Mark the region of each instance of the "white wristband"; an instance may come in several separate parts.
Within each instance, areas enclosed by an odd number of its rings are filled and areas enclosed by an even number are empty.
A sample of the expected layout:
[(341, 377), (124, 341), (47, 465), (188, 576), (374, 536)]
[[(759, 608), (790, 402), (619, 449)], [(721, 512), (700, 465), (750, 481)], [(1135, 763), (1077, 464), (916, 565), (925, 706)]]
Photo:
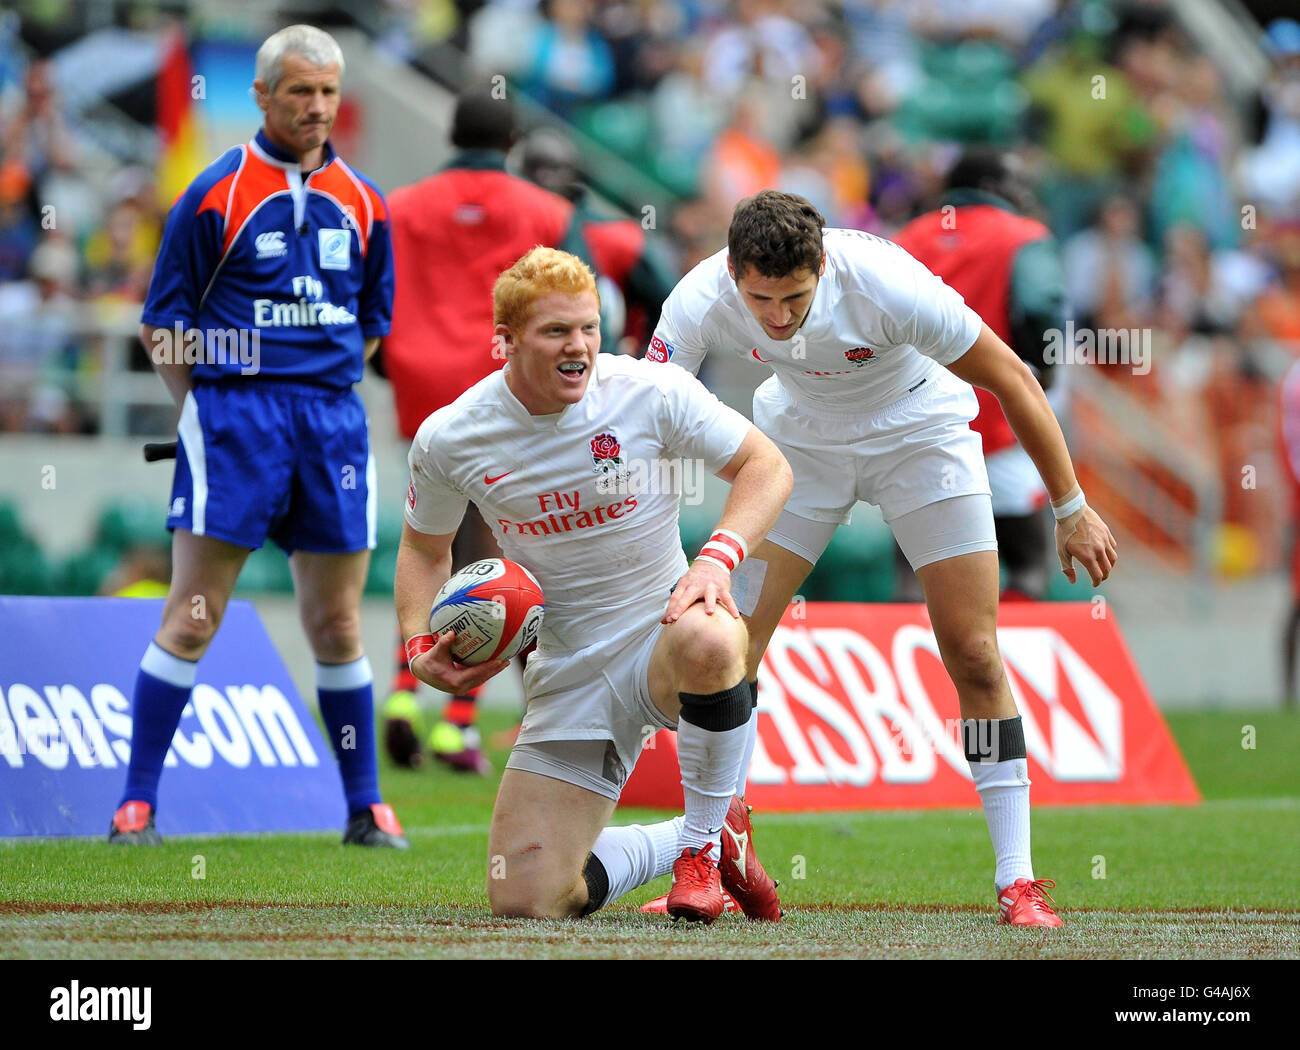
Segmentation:
[(1066, 499), (1064, 503), (1059, 506), (1052, 504), (1053, 517), (1058, 521), (1066, 519), (1081, 510), (1087, 505), (1085, 497), (1080, 487), (1076, 484), (1073, 491), (1073, 495)]

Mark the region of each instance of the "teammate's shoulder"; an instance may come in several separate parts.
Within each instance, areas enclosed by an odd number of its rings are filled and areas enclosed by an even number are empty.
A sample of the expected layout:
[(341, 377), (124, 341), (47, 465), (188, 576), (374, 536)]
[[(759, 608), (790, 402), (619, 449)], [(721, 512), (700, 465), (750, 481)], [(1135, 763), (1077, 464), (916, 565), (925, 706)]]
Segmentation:
[(673, 363), (658, 363), (625, 355), (607, 354), (597, 355), (597, 373), (601, 383), (617, 385), (630, 384), (658, 391), (678, 384), (698, 382), (690, 372)]

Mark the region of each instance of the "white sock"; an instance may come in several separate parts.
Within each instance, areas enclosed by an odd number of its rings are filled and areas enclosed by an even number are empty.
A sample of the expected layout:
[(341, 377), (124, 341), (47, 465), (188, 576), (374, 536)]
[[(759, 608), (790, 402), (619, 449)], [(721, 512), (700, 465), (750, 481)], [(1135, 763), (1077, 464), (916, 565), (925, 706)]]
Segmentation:
[(743, 758), (739, 773), (735, 794), (743, 797), (746, 791), (748, 774), (756, 743), (758, 711), (756, 706), (751, 715), (747, 728), (747, 740)]
[(750, 729), (749, 721), (728, 731), (710, 732), (681, 719), (678, 724), (678, 750), (685, 806), (682, 847), (700, 849), (711, 843), (710, 856), (717, 860), (721, 829), (738, 783)]
[(604, 828), (590, 851), (604, 865), (609, 887), (605, 900), (598, 904), (602, 908), (632, 890), (669, 872), (682, 849), (680, 842), (683, 818), (677, 817), (671, 820), (651, 825), (635, 825)]
[(1029, 782), (1026, 759), (1022, 758), (986, 764), (975, 762), (968, 763), (980, 796), (996, 859), (995, 890), (1000, 891), (1021, 878), (1033, 879), (1030, 845), (1030, 827)]

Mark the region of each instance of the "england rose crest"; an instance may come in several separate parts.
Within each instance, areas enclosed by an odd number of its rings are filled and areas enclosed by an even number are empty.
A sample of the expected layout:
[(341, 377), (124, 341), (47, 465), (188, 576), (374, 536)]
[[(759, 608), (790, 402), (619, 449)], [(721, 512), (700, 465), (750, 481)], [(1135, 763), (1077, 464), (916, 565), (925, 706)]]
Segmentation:
[(857, 367), (861, 367), (874, 358), (874, 352), (871, 348), (865, 347), (859, 347), (845, 351), (844, 355), (848, 361)]
[(591, 440), (590, 447), (595, 472), (602, 475), (600, 482), (605, 484), (614, 479), (625, 480), (629, 471), (621, 458), (621, 446), (615, 434), (607, 432), (598, 435)]

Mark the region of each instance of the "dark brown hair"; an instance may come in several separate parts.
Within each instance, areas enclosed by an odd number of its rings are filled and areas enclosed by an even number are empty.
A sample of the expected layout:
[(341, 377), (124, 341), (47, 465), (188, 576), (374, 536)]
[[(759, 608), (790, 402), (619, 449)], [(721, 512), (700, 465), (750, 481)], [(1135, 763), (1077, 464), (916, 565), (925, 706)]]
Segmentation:
[(737, 277), (742, 277), (750, 266), (763, 277), (783, 277), (802, 271), (817, 274), (823, 255), (822, 230), (827, 221), (808, 200), (800, 196), (772, 190), (765, 190), (737, 204), (728, 233), (728, 248), (731, 265)]

